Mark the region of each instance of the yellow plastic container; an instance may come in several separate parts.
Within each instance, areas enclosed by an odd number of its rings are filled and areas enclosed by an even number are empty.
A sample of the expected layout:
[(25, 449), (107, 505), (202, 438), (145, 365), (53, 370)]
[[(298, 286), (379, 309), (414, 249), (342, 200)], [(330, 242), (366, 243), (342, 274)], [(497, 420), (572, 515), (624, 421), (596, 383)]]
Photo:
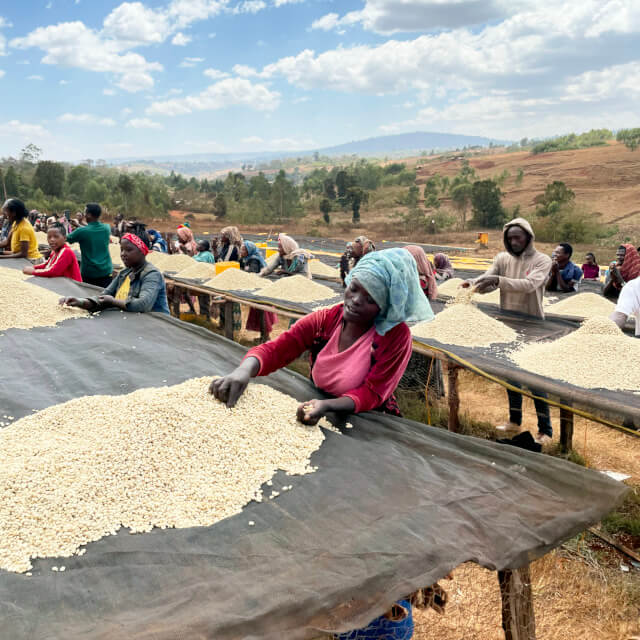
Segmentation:
[(266, 251), (266, 258), (268, 259), (278, 253), (278, 250), (276, 249), (271, 249), (267, 248)]
[(256, 247), (257, 247), (260, 249), (264, 249), (266, 250), (268, 245), (267, 244), (266, 242), (261, 242), (263, 243), (256, 243)]
[(216, 275), (217, 275), (228, 269), (240, 269), (240, 264), (236, 261), (219, 262), (215, 264), (216, 271)]

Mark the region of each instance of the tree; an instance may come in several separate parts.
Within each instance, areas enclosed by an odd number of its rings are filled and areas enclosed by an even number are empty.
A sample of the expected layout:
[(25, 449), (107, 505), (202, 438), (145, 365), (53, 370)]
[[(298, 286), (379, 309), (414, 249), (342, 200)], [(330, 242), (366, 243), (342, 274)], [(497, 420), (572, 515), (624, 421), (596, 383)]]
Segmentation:
[(520, 185), (521, 185), (523, 180), (524, 174), (524, 170), (521, 168), (519, 168), (515, 179), (515, 184), (519, 186)]
[(218, 218), (222, 218), (226, 217), (227, 213), (227, 206), (224, 194), (221, 192), (216, 195), (216, 196), (213, 202), (213, 211), (214, 215)]
[(575, 200), (575, 193), (567, 187), (565, 183), (561, 181), (555, 181), (546, 185), (544, 194), (537, 196), (534, 200), (538, 206), (536, 209), (536, 215), (544, 217), (552, 215), (559, 211), (559, 209)]
[(9, 166), (4, 176), (4, 183), (5, 197), (21, 197), (23, 194), (22, 179), (13, 166)]
[(324, 198), (320, 201), (319, 206), (320, 210), (323, 214), (323, 218), (326, 224), (330, 224), (330, 216), (329, 214), (331, 210), (331, 202), (326, 198)]
[(337, 189), (337, 193), (338, 197), (343, 199), (346, 197), (348, 188), (350, 187), (349, 180), (349, 176), (345, 170), (339, 170), (336, 176), (335, 181)]
[[(67, 192), (69, 196), (78, 201), (85, 199), (85, 193), (90, 177), (90, 173), (89, 168), (85, 165), (77, 165), (71, 168), (67, 176)], [(95, 200), (89, 199), (92, 203)]]
[(502, 205), (502, 193), (497, 183), (493, 180), (487, 179), (488, 180), (475, 181), (472, 186), (471, 201), (474, 217), (474, 223), (481, 227), (496, 228), (501, 228), (506, 219), (506, 213)]
[(43, 161), (38, 163), (33, 181), (34, 188), (39, 188), (47, 195), (61, 198), (63, 195), (65, 174), (64, 173), (64, 167), (62, 164), (50, 161)]
[(626, 147), (632, 151), (635, 151), (640, 145), (640, 128), (634, 128), (632, 129), (625, 129), (619, 130), (616, 137), (617, 141), (624, 143)]
[(35, 145), (30, 143), (23, 148), (20, 153), (20, 160), (25, 163), (36, 164), (42, 154), (42, 149)]
[(522, 148), (526, 147), (529, 141), (527, 137), (525, 137), (520, 140), (520, 145)]
[(105, 185), (100, 183), (96, 180), (92, 179), (87, 184), (84, 190), (84, 199), (90, 202), (94, 202), (99, 203), (105, 200), (106, 196), (106, 189)]
[(360, 209), (362, 204), (368, 202), (368, 194), (364, 190), (356, 186), (354, 187), (349, 187), (346, 197), (346, 201), (352, 207), (352, 223), (357, 225), (360, 221)]
[(419, 189), (416, 185), (412, 185), (409, 189), (406, 196), (405, 200), (405, 204), (410, 208), (416, 208), (418, 203), (419, 195)]
[(324, 194), (327, 198), (331, 200), (335, 200), (337, 195), (335, 185), (331, 178), (325, 178), (323, 185), (324, 190)]
[(118, 188), (123, 195), (124, 199), (124, 208), (127, 213), (129, 210), (129, 201), (135, 190), (135, 185), (134, 181), (131, 176), (125, 173), (119, 175), (117, 185)]
[(460, 216), (461, 230), (464, 231), (466, 226), (466, 219), (469, 206), (471, 201), (472, 189), (472, 185), (468, 182), (461, 182), (451, 188), (450, 193), (452, 203)]

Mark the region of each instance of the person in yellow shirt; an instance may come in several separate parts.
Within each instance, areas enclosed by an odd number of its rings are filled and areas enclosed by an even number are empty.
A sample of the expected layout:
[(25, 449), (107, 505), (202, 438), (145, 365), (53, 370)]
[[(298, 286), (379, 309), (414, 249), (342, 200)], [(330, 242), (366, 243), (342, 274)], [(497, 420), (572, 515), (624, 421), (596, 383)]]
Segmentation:
[(38, 245), (34, 230), (28, 218), (28, 212), (23, 202), (16, 198), (11, 198), (6, 200), (2, 207), (2, 212), (8, 219), (10, 223), (9, 236), (4, 240), (0, 241), (0, 247), (4, 251), (0, 254), (0, 258), (26, 258), (33, 264), (42, 264), (43, 258), (38, 249)]

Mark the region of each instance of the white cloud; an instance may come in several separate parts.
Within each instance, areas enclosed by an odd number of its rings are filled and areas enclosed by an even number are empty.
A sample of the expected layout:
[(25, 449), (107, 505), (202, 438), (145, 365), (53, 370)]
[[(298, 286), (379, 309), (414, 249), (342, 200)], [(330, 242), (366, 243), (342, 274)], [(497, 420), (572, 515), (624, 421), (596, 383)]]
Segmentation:
[(311, 26), (312, 29), (318, 29), (328, 31), (332, 30), (337, 27), (340, 22), (340, 18), (339, 14), (333, 12), (329, 13), (314, 21)]
[(139, 129), (163, 129), (163, 126), (159, 123), (152, 120), (148, 118), (136, 118), (129, 120), (126, 124), (127, 127)]
[(132, 149), (135, 146), (131, 143), (107, 143), (105, 146), (108, 150), (113, 151), (119, 151)]
[(188, 140), (184, 142), (187, 147), (196, 148), (199, 150), (208, 152), (217, 153), (228, 151), (227, 147), (217, 141), (209, 140), (211, 141), (201, 140)]
[(134, 92), (151, 88), (154, 82), (151, 72), (164, 69), (159, 63), (147, 62), (144, 57), (136, 53), (119, 53), (121, 44), (115, 41), (102, 39), (98, 33), (86, 27), (82, 22), (76, 21), (45, 27), (39, 27), (25, 37), (13, 39), (10, 46), (22, 49), (37, 47), (45, 52), (42, 63), (65, 67), (78, 68), (90, 71), (115, 74), (117, 86), (129, 92)]
[(58, 121), (64, 123), (70, 123), (94, 125), (107, 126), (111, 127), (116, 125), (116, 121), (111, 118), (103, 118), (91, 114), (83, 113), (79, 114), (65, 113), (58, 117)]
[(235, 64), (232, 70), (235, 74), (242, 77), (254, 77), (259, 75), (257, 70), (247, 65)]
[(250, 145), (262, 144), (264, 141), (261, 137), (255, 136), (251, 136), (242, 139), (241, 142), (245, 144)]
[(44, 79), (44, 77), (40, 75), (31, 75), (27, 77), (27, 80), (38, 81), (43, 81)]
[(269, 141), (268, 148), (272, 150), (297, 150), (307, 148), (315, 144), (311, 138), (303, 138), (299, 139), (293, 138), (280, 138)]
[(117, 94), (117, 93), (114, 89), (106, 88), (104, 88), (102, 93), (106, 96), (113, 96)]
[(310, 101), (312, 99), (308, 96), (301, 96), (303, 97), (299, 97), (292, 100), (293, 104), (298, 104)]
[(17, 64), (24, 65), (29, 65), (30, 63), (30, 61), (28, 60), (21, 60), (17, 62)]
[(177, 32), (174, 36), (171, 41), (172, 44), (178, 46), (185, 46), (191, 42), (192, 38), (186, 35), (181, 32)]
[(1, 78), (7, 73), (4, 70), (0, 70), (0, 78)]
[(263, 0), (245, 0), (233, 8), (232, 12), (236, 14), (249, 13), (254, 14), (266, 8), (266, 2)]
[(217, 34), (214, 32), (212, 32), (208, 34), (208, 38), (212, 39), (216, 37)]
[(133, 110), (130, 108), (126, 107), (122, 109), (120, 113), (121, 113), (122, 117), (125, 117), (133, 113)]
[(66, 85), (70, 84), (70, 81), (66, 80), (60, 80), (59, 83), (61, 85)]
[(306, 1), (304, 0), (274, 0), (274, 6), (276, 7), (280, 7), (289, 4), (298, 4)]
[(50, 137), (50, 133), (43, 127), (41, 125), (25, 123), (17, 120), (12, 120), (7, 122), (0, 124), (0, 136), (6, 136), (26, 139), (31, 138), (35, 139), (42, 138), (46, 138)]
[(171, 23), (166, 13), (154, 10), (139, 2), (124, 2), (113, 10), (105, 19), (103, 25), (103, 36), (118, 42), (124, 47), (151, 44), (156, 44), (164, 42), (171, 32)]
[(245, 106), (262, 111), (272, 111), (278, 107), (280, 100), (280, 93), (270, 90), (265, 84), (254, 84), (246, 78), (227, 78), (211, 85), (199, 94), (152, 104), (146, 111), (149, 114), (160, 114), (172, 116), (186, 114), (196, 111), (206, 111), (220, 109), (231, 106)]
[(204, 75), (214, 80), (226, 78), (230, 76), (230, 74), (213, 68), (208, 68), (203, 71)]
[(185, 68), (189, 68), (194, 67), (198, 64), (204, 61), (204, 58), (196, 57), (185, 57), (179, 65), (179, 67)]
[(53, 5), (53, 2), (51, 1), (49, 1), (45, 6), (46, 9), (51, 9)]

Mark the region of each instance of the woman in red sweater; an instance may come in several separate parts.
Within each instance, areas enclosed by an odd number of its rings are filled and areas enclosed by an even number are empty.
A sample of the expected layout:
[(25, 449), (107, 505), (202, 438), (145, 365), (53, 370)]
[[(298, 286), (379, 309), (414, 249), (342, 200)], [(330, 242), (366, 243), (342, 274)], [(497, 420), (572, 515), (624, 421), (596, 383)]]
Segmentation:
[(376, 409), (400, 415), (392, 394), (404, 372), (412, 351), (411, 334), (406, 322), (433, 319), (433, 312), (420, 286), (416, 264), (411, 255), (403, 249), (389, 249), (368, 254), (361, 259), (347, 277), (343, 304), (311, 313), (298, 321), (287, 331), (274, 340), (250, 350), (241, 364), (230, 374), (211, 383), (210, 390), (216, 398), (233, 407), (245, 390), (251, 378), (266, 375), (285, 366), (309, 349), (311, 362), (311, 377), (316, 387), (332, 398), (322, 400), (313, 399), (301, 404), (298, 409), (298, 419), (305, 424), (316, 424), (321, 417), (332, 411), (355, 413)]
[(48, 243), (52, 251), (46, 263), (38, 265), (24, 267), (22, 272), (28, 275), (53, 278), (54, 277), (65, 277), (80, 282), (82, 281), (80, 270), (76, 257), (73, 251), (66, 242), (66, 230), (61, 224), (57, 223), (49, 227), (47, 234)]

